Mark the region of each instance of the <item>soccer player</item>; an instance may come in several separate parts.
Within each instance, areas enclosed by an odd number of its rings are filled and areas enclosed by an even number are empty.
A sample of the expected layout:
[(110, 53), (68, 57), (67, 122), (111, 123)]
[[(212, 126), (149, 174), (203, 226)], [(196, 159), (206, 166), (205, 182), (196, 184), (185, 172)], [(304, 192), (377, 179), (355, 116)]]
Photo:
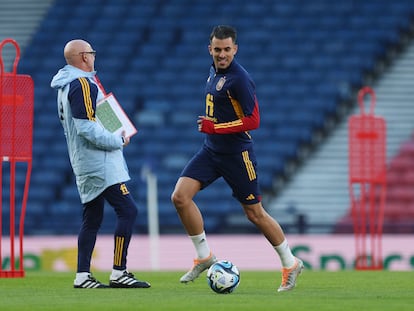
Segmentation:
[[(127, 254), (133, 228), (137, 215), (137, 207), (125, 183), (130, 179), (123, 153), (123, 148), (128, 145), (131, 140), (127, 137), (116, 135), (108, 131), (96, 121), (96, 103), (104, 96), (103, 91), (95, 76), (94, 64), (96, 53), (88, 42), (81, 40), (72, 40), (67, 43), (64, 49), (64, 54), (67, 64), (52, 78), (51, 87), (58, 90), (57, 97), (58, 113), (66, 138), (70, 160), (83, 207), (83, 218), (81, 227), (78, 237), (78, 256), (76, 277), (74, 283), (74, 288), (147, 288), (151, 286), (148, 282), (137, 280), (132, 273), (127, 271)], [(114, 246), (113, 265), (109, 285), (103, 284), (94, 278), (90, 272), (91, 260), (98, 232), (103, 219), (104, 207), (105, 200), (114, 208), (117, 220), (114, 236)]]
[(250, 131), (258, 128), (260, 121), (258, 102), (255, 91), (255, 85), (247, 71), (234, 59), (238, 49), (236, 31), (233, 27), (220, 25), (214, 28), (210, 36), (210, 42), (208, 49), (213, 61), (205, 87), (205, 115), (198, 118), (198, 130), (206, 135), (203, 146), (194, 156), (184, 168), (177, 182), (171, 198), (183, 225), (195, 248), (197, 256), (191, 269), (181, 277), (180, 281), (186, 283), (195, 279), (205, 270), (209, 268), (217, 259), (209, 247), (204, 229), (203, 219), (199, 209), (193, 200), (197, 192), (205, 188), (217, 179), (223, 177), (232, 190), (234, 197), (240, 202), (248, 219), (260, 230), (279, 256), (282, 264), (282, 281), (278, 291), (286, 291), (295, 288), (297, 278), (304, 266), (302, 261), (293, 255), (280, 225), (264, 209), (261, 203), (261, 196), (256, 171), (257, 164)]

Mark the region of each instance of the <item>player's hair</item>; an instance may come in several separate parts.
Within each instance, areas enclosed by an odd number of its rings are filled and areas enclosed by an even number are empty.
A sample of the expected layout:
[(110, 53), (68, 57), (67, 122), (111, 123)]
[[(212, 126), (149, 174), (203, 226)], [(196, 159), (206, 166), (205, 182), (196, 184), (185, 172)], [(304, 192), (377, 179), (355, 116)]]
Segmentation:
[(226, 25), (219, 25), (214, 27), (210, 35), (210, 42), (212, 41), (213, 37), (214, 37), (221, 40), (228, 38), (232, 38), (233, 43), (236, 43), (237, 37), (237, 33), (236, 29), (230, 26)]

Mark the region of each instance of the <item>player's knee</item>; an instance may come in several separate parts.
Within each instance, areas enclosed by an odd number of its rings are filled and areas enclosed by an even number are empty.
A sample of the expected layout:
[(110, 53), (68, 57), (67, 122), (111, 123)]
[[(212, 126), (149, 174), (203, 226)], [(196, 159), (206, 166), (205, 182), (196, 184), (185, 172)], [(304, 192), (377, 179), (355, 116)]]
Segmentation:
[(180, 196), (175, 190), (171, 195), (170, 199), (174, 206), (177, 206), (182, 199), (180, 199)]
[(138, 213), (138, 209), (135, 204), (134, 206), (132, 204), (127, 207), (121, 208), (119, 211), (119, 216), (124, 218), (134, 220), (137, 218)]
[(266, 217), (266, 213), (262, 207), (260, 206), (252, 205), (250, 206), (244, 206), (244, 208), (245, 214), (248, 220), (254, 224), (258, 224)]
[(174, 191), (171, 196), (171, 200), (173, 204), (176, 208), (180, 208), (181, 206), (185, 205), (188, 199), (186, 197), (182, 192), (178, 191)]

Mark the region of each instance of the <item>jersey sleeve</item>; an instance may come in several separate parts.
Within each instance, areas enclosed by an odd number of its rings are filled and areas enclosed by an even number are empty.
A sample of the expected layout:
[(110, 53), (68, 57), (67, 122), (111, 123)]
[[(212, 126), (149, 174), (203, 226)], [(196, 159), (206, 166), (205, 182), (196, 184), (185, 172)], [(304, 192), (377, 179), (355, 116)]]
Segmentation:
[(258, 128), (260, 124), (260, 117), (258, 105), (257, 100), (251, 115), (244, 116), (234, 121), (222, 123), (218, 123), (214, 124), (214, 133), (219, 134), (231, 134), (248, 131), (253, 130)]
[(108, 131), (96, 121), (95, 113), (96, 109), (96, 101), (98, 94), (98, 87), (88, 79), (81, 77), (71, 82), (68, 97), (76, 130), (79, 136), (81, 136), (99, 149), (106, 150), (114, 150), (122, 148), (123, 142), (121, 137)]
[(95, 116), (96, 102), (98, 91), (98, 87), (86, 78), (82, 77), (71, 82), (69, 91), (68, 96), (71, 106), (72, 116), (78, 119), (86, 119), (91, 121), (95, 121)]
[(258, 102), (255, 93), (255, 87), (253, 82), (246, 76), (242, 76), (234, 82), (236, 83), (230, 91), (229, 96), (231, 101), (236, 101), (240, 109), (238, 119), (230, 122), (220, 123), (214, 124), (214, 132), (218, 134), (229, 134), (253, 130), (258, 128), (260, 124), (260, 116)]
[(235, 83), (231, 90), (231, 96), (235, 98), (239, 102), (245, 116), (251, 115), (253, 112), (257, 103), (256, 93), (255, 88), (254, 82), (250, 79), (248, 75), (240, 75), (236, 80), (235, 78)]

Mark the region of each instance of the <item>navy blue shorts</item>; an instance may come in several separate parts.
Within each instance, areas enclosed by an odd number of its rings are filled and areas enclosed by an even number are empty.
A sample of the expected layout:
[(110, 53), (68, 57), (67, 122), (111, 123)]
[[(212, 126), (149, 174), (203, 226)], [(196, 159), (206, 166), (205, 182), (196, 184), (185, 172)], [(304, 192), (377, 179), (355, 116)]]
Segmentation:
[(240, 202), (248, 205), (257, 203), (261, 201), (261, 195), (258, 183), (256, 170), (257, 164), (256, 158), (253, 149), (244, 150), (240, 153), (227, 154), (217, 153), (204, 146), (198, 153), (196, 153), (183, 170), (181, 176), (193, 178), (201, 182), (201, 189), (205, 188), (219, 178), (223, 177), (224, 179), (231, 188), (233, 192), (233, 196)]

